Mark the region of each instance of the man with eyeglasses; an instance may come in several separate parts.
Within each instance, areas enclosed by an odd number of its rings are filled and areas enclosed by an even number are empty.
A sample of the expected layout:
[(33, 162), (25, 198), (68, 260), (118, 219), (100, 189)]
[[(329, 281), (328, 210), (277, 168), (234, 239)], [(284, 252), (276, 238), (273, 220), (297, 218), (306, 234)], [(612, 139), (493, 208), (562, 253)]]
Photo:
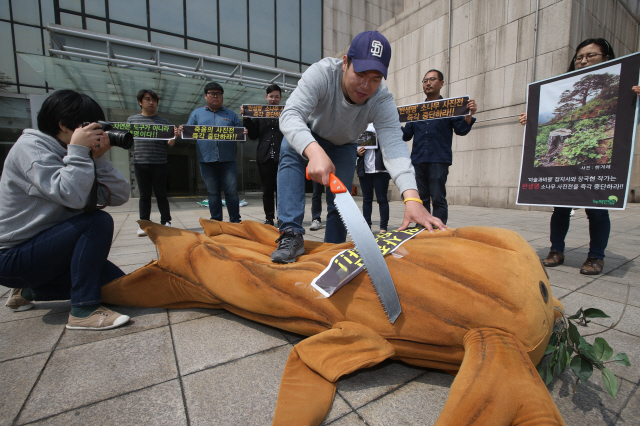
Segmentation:
[[(403, 133), (403, 138), (406, 142), (414, 138), (411, 155), (411, 161), (414, 167), (419, 194), (426, 209), (445, 224), (448, 219), (448, 206), (446, 198), (446, 184), (449, 167), (452, 163), (452, 140), (454, 131), (458, 136), (463, 136), (469, 133), (476, 119), (472, 115), (476, 112), (477, 108), (475, 101), (471, 98), (468, 103), (470, 114), (464, 117), (453, 117), (412, 122), (407, 123), (402, 129)], [(427, 72), (422, 81), (423, 91), (427, 97), (424, 101), (431, 101), (442, 99), (440, 92), (444, 84), (443, 72), (433, 69)], [(433, 203), (433, 211), (429, 207)]]
[[(443, 222), (429, 214), (418, 197), (414, 173), (406, 144), (402, 140), (397, 109), (392, 95), (383, 81), (386, 77), (391, 56), (391, 48), (387, 39), (377, 31), (366, 31), (355, 36), (347, 54), (340, 59), (326, 58), (314, 64), (305, 71), (280, 116), (280, 129), (284, 136), (282, 143), (278, 175), (278, 218), (283, 221), (277, 249), (270, 255), (273, 263), (292, 263), (305, 252), (302, 223), (305, 209), (305, 167), (311, 180), (328, 187), (330, 173), (334, 173), (347, 188), (351, 188), (357, 154), (357, 138), (371, 123), (375, 126), (385, 165), (404, 198), (405, 212), (400, 230), (404, 230), (413, 222), (423, 225), (432, 233), (432, 226), (444, 228)], [(334, 203), (335, 195), (327, 190), (327, 216), (324, 242), (341, 243), (345, 241), (347, 233)]]
[[(212, 220), (223, 221), (221, 189), (224, 193), (230, 222), (240, 223), (239, 200), (237, 188), (236, 141), (210, 140), (197, 140), (196, 146), (201, 174), (208, 192), (209, 208)], [(241, 127), (241, 122), (236, 114), (223, 106), (223, 97), (224, 89), (219, 83), (211, 82), (204, 86), (206, 106), (193, 110), (186, 125), (223, 126)], [(176, 131), (176, 136), (181, 136), (183, 130), (181, 125)]]

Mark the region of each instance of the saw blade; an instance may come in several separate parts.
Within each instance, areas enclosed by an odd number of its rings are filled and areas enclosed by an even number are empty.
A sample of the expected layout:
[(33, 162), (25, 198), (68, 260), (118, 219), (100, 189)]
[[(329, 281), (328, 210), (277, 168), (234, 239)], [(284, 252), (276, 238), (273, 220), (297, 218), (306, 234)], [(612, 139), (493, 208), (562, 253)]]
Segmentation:
[(377, 295), (392, 325), (401, 313), (401, 308), (399, 300), (390, 272), (373, 234), (352, 197), (348, 192), (335, 193), (335, 204), (339, 214), (356, 247), (363, 261), (365, 269), (370, 278)]

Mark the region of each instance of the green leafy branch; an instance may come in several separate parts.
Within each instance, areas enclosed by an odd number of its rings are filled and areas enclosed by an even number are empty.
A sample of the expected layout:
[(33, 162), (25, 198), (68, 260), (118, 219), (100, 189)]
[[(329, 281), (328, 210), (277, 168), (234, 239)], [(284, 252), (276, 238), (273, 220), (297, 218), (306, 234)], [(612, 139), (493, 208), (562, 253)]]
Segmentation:
[(583, 310), (581, 307), (576, 314), (567, 317), (563, 311), (556, 308), (562, 314), (555, 324), (551, 338), (544, 356), (537, 369), (546, 385), (550, 383), (554, 377), (559, 376), (569, 367), (577, 377), (575, 389), (580, 380), (585, 384), (591, 377), (595, 368), (601, 371), (604, 384), (611, 396), (615, 398), (618, 390), (618, 384), (615, 375), (607, 368), (606, 364), (614, 363), (626, 366), (631, 366), (628, 357), (625, 353), (619, 353), (614, 356), (614, 352), (605, 339), (600, 337), (596, 338), (593, 345), (589, 344), (580, 334), (576, 325), (587, 326), (591, 318), (610, 318), (604, 312), (598, 309), (591, 308)]

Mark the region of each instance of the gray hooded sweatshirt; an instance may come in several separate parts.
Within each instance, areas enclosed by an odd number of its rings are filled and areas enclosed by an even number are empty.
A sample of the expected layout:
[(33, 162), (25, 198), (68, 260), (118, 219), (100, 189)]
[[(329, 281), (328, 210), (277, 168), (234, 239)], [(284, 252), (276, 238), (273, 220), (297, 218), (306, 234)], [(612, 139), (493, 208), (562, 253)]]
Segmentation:
[[(95, 175), (93, 161), (89, 155), (90, 148), (79, 145), (67, 145), (67, 150), (54, 138), (39, 131), (27, 128), (8, 153), (0, 181), (0, 250), (16, 246), (30, 239), (39, 233), (79, 214), (88, 202)], [(95, 160), (98, 181), (108, 186), (111, 194), (111, 205), (121, 205), (128, 201), (130, 193), (130, 185), (118, 170), (103, 156)], [(99, 185), (98, 202), (104, 204), (107, 198), (107, 191)]]
[(401, 193), (409, 189), (417, 189), (413, 167), (410, 160), (410, 152), (407, 145), (403, 140), (399, 117), (393, 96), (387, 89), (386, 82), (382, 82), (377, 90), (364, 104), (356, 105), (347, 102), (342, 91), (342, 59), (326, 58), (314, 64), (304, 72), (296, 88), (288, 100), (280, 118), (280, 129), (292, 147), (301, 155), (306, 147), (315, 140), (311, 131), (330, 142), (337, 145), (355, 143), (359, 135), (372, 123), (376, 130), (385, 166)]

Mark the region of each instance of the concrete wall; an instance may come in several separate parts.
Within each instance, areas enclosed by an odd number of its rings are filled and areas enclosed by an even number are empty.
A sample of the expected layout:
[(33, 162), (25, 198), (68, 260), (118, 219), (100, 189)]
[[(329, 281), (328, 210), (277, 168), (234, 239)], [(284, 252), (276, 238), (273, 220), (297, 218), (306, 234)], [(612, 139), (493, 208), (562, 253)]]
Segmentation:
[[(566, 72), (576, 46), (586, 37), (605, 37), (611, 42), (617, 55), (621, 56), (635, 51), (638, 44), (637, 24), (615, 0), (587, 0), (585, 8), (582, 0), (540, 0), (535, 76), (533, 74), (536, 0), (452, 0), (450, 67), (448, 70), (449, 0), (405, 0), (403, 10), (377, 28), (389, 39), (393, 51), (387, 83), (398, 105), (422, 102), (425, 96), (420, 82), (425, 72), (432, 68), (440, 69), (445, 75), (444, 97), (468, 95), (478, 103), (477, 122), (467, 136), (453, 138), (453, 164), (450, 169), (447, 198), (451, 204), (515, 208), (524, 129), (517, 121), (517, 115), (526, 109), (527, 84)], [(350, 42), (342, 38), (343, 45), (331, 45), (335, 50), (325, 49), (327, 56), (342, 53)], [(640, 165), (635, 161), (633, 185), (640, 189)], [(325, 1), (325, 14), (329, 3), (342, 3)], [(394, 186), (394, 199), (400, 196)], [(526, 206), (516, 206), (521, 209), (531, 209)]]

